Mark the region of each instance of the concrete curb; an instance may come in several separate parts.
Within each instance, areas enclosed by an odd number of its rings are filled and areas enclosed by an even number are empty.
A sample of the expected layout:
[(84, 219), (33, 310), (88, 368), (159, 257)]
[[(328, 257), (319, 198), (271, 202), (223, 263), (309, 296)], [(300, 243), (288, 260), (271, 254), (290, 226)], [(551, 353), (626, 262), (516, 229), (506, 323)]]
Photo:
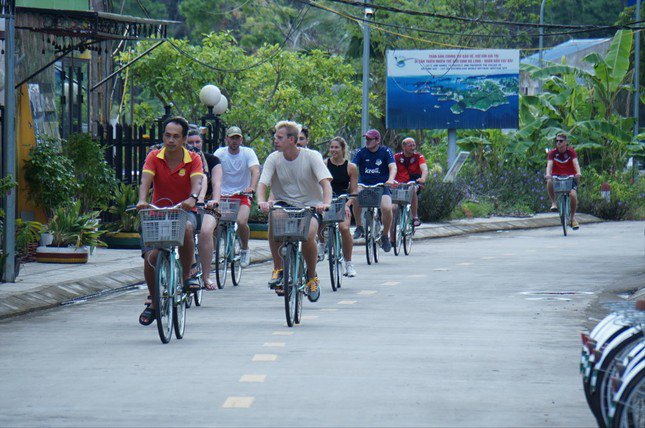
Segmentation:
[[(38, 310), (46, 309), (66, 304), (71, 301), (103, 295), (133, 287), (144, 282), (143, 272), (141, 266), (124, 268), (122, 262), (120, 267), (115, 263), (114, 269), (107, 273), (89, 276), (79, 272), (79, 278), (71, 280), (34, 286), (27, 289), (16, 286), (12, 287), (10, 291), (2, 291), (2, 287), (9, 284), (0, 284), (0, 320)], [(558, 215), (543, 215), (545, 216), (516, 219), (480, 219), (457, 221), (441, 224), (423, 225), (416, 230), (415, 240), (435, 239), (476, 233), (560, 226)], [(258, 248), (252, 248), (252, 264), (266, 262), (271, 260), (270, 250), (262, 245)], [(580, 224), (596, 223), (602, 220), (590, 215), (580, 214), (577, 216)], [(364, 244), (364, 239), (358, 239), (356, 245)]]

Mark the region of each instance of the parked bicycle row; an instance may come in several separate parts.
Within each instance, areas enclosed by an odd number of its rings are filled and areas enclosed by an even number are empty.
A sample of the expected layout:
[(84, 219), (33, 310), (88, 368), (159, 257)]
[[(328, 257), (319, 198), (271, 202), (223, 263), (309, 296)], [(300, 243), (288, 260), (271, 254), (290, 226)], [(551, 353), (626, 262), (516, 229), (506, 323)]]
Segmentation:
[(641, 428), (645, 426), (645, 338), (643, 334), (645, 323), (645, 300), (640, 300), (635, 303), (631, 302), (612, 305), (614, 310), (594, 327), (591, 332), (581, 334), (583, 343), (580, 367), (586, 399), (600, 427)]

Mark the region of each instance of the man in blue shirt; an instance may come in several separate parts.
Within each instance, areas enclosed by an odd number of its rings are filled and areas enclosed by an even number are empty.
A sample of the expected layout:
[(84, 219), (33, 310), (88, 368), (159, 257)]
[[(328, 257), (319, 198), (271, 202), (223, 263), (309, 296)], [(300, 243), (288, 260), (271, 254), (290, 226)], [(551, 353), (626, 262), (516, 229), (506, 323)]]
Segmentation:
[[(381, 145), (381, 136), (378, 130), (372, 129), (364, 134), (366, 141), (365, 146), (356, 153), (353, 159), (353, 163), (357, 165), (359, 173), (359, 192), (361, 184), (368, 185), (373, 185), (381, 183), (388, 185), (393, 185), (397, 170), (395, 161), (391, 150), (387, 147)], [(385, 252), (389, 252), (392, 246), (389, 237), (389, 233), (392, 222), (392, 203), (389, 188), (384, 185), (384, 192), (381, 201), (381, 217), (383, 225), (383, 232), (380, 243)], [(362, 210), (356, 203), (354, 206), (354, 212), (356, 223), (356, 228), (354, 234), (354, 239), (360, 238), (364, 233), (361, 216)]]

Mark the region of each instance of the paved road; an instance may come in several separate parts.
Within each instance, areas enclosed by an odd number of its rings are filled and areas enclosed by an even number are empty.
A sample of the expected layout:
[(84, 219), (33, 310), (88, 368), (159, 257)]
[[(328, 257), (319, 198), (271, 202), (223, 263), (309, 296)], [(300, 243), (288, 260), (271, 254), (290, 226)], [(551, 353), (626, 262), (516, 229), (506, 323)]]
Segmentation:
[(594, 421), (585, 404), (578, 372), (579, 330), (589, 322), (586, 311), (602, 291), (643, 282), (643, 221), (589, 225), (565, 239), (557, 228), (475, 235), (416, 243), (411, 257), (385, 255), (377, 266), (365, 266), (363, 252), (358, 250), (355, 259), (360, 276), (347, 281), (336, 294), (326, 284), (318, 304), (305, 304), (303, 324), (292, 329), (285, 327), (282, 301), (265, 288), (270, 268), (266, 263), (246, 270), (242, 286), (209, 293), (202, 308), (190, 309), (185, 339), (161, 345), (154, 326), (143, 328), (136, 323), (146, 293), (141, 290), (0, 322), (0, 426), (41, 425), (64, 426), (491, 426), (594, 426)]

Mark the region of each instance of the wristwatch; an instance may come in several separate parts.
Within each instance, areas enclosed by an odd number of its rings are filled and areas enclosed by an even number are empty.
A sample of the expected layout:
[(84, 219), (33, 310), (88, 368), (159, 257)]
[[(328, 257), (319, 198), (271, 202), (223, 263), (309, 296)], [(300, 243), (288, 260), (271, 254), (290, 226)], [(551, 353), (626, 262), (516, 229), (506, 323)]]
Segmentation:
[(190, 196), (192, 198), (196, 201), (198, 200), (198, 195), (195, 193), (191, 193)]

